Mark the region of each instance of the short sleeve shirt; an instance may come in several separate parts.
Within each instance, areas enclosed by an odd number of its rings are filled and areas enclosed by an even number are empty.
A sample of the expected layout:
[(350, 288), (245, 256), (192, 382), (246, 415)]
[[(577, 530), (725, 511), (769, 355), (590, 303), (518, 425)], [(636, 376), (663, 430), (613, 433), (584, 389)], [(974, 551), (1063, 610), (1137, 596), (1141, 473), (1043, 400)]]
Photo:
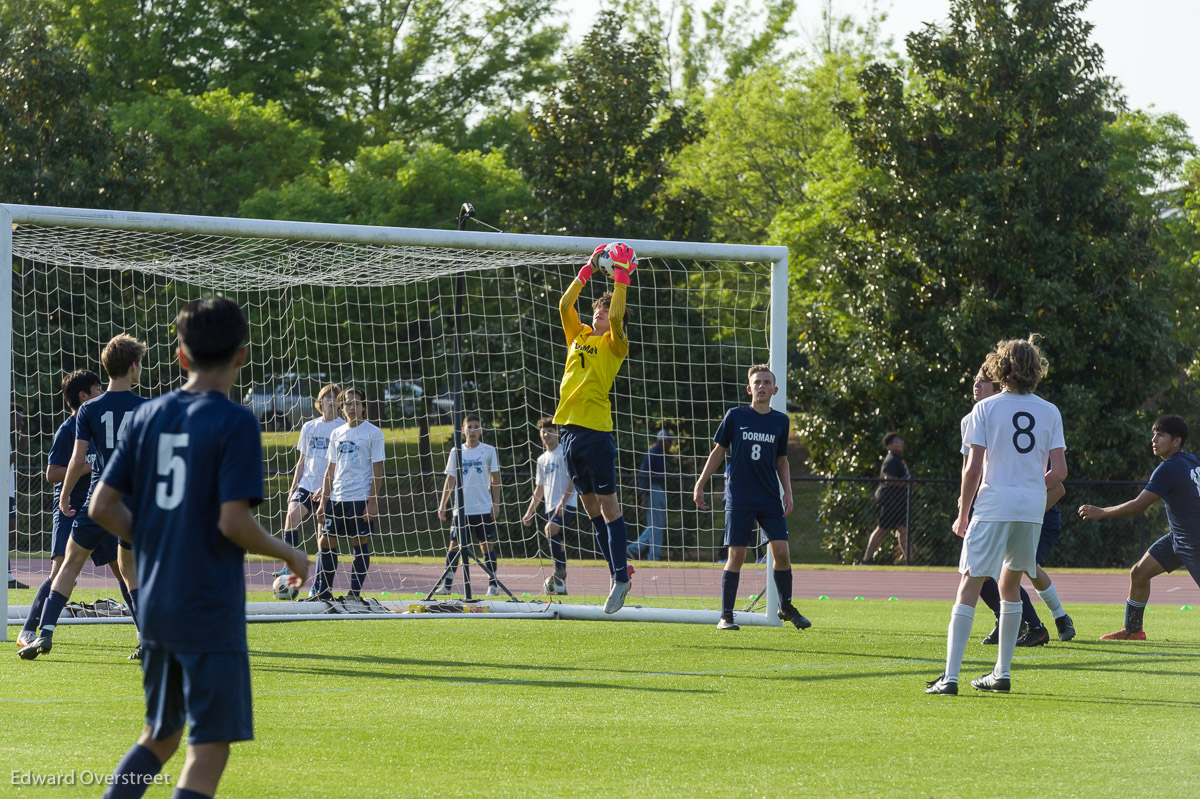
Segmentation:
[(1163, 499), (1170, 530), (1175, 539), (1177, 547), (1193, 551), (1200, 551), (1200, 458), (1191, 453), (1177, 452), (1156, 467), (1144, 489)]
[(330, 441), (333, 431), (345, 425), (345, 420), (339, 417), (329, 421), (320, 417), (307, 421), (302, 427), (296, 448), (305, 458), (304, 469), (298, 487), (312, 493), (316, 492), (322, 486), (328, 466)]
[[(494, 447), (485, 443), (479, 443), (474, 448), (463, 447), (462, 487), (467, 516), (492, 513), (492, 497), (490, 487), (490, 475), (499, 471), (498, 456)], [(444, 474), (457, 477), (457, 450), (451, 450)], [(459, 513), (457, 488), (454, 493), (455, 513)]]
[[(536, 473), (536, 484), (544, 488), (545, 512), (550, 515), (557, 508), (564, 495), (569, 479), (565, 458), (561, 445), (553, 450), (544, 452), (537, 458)], [(577, 505), (577, 493), (573, 491), (567, 501), (566, 506), (574, 509)]]
[(782, 488), (776, 466), (777, 458), (786, 456), (790, 422), (786, 414), (772, 409), (763, 415), (749, 406), (740, 406), (727, 412), (714, 436), (714, 442), (725, 448), (728, 453), (725, 501), (728, 508), (778, 508), (781, 503)]
[(381, 429), (368, 421), (352, 427), (348, 424), (335, 428), (330, 436), (329, 457), (334, 466), (334, 477), (330, 499), (336, 501), (365, 501), (369, 499), (374, 475), (374, 464), (385, 461), (384, 437)]

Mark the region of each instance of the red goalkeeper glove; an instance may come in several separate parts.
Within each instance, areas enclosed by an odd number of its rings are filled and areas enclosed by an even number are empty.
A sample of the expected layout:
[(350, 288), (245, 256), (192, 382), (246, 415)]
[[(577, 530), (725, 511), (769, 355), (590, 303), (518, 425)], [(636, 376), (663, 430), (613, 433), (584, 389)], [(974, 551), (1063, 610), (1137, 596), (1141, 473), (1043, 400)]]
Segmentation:
[(577, 276), (578, 280), (585, 285), (593, 274), (597, 257), (606, 245), (598, 245), (588, 260), (581, 268)]
[(631, 275), (638, 265), (637, 259), (633, 249), (629, 245), (622, 243), (614, 243), (608, 246), (608, 252), (613, 262), (614, 271), (613, 278), (615, 282), (629, 285), (631, 281)]

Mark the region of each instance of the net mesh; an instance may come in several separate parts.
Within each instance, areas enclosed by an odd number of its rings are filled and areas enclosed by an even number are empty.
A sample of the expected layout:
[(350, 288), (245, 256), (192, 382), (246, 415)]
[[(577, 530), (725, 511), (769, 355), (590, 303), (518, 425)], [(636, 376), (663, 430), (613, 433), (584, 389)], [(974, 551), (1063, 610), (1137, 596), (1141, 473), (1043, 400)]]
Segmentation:
[[(538, 597), (553, 569), (541, 517), (526, 527), (521, 519), (532, 495), (536, 458), (543, 452), (536, 421), (555, 411), (566, 351), (556, 304), (582, 259), (580, 254), (486, 251), (20, 225), (13, 232), (13, 394), (25, 411), (17, 447), (17, 525), (10, 556), (20, 580), (36, 586), (50, 569), (52, 486), (43, 478), (52, 435), (66, 414), (59, 384), (66, 371), (85, 367), (102, 375), (100, 350), (115, 333), (130, 333), (149, 344), (138, 392), (151, 398), (180, 385), (183, 377), (174, 356), (173, 318), (185, 301), (218, 292), (238, 301), (251, 320), (250, 358), (233, 392), (262, 422), (268, 496), (256, 512), (268, 531), (282, 531), (301, 423), (315, 415), (315, 393), (329, 381), (362, 388), (368, 399), (368, 417), (385, 431), (387, 456), (365, 594), (389, 600), (425, 594), (441, 573), (450, 530), (436, 514), (450, 447), (456, 343), (460, 354), (463, 409), (481, 414), (485, 441), (498, 449), (503, 488), (501, 518), (497, 520), (500, 579), (519, 597)], [(697, 510), (690, 493), (724, 410), (744, 401), (745, 366), (768, 360), (770, 264), (643, 258), (629, 295), (631, 351), (611, 392), (618, 449), (619, 497), (633, 541), (643, 533), (648, 513), (638, 489), (640, 465), (659, 428), (668, 427), (678, 437), (668, 459), (665, 532), (659, 561), (632, 560), (637, 569), (629, 603), (672, 606), (687, 598), (719, 596), (723, 516), (716, 478), (708, 512)], [(570, 601), (594, 602), (608, 591), (608, 574), (583, 513), (566, 532)], [(277, 562), (248, 561), (248, 588), (268, 591)], [(762, 593), (766, 572), (749, 567), (743, 574), (741, 595)], [(88, 564), (79, 585), (116, 590), (110, 576)], [(609, 285), (601, 275), (586, 287), (578, 305), (587, 322), (592, 300)], [(346, 590), (351, 559), (344, 542), (335, 592)], [(315, 553), (315, 520), (311, 516), (300, 526), (306, 551)], [(472, 573), (477, 592), (486, 582), (477, 568)]]

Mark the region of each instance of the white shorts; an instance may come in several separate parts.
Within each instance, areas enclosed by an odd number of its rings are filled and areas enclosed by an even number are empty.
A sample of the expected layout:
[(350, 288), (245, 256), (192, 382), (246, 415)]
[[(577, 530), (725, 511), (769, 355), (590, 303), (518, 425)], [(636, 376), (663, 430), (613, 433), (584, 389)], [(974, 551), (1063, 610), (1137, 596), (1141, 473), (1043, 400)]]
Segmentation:
[(998, 581), (1002, 568), (1026, 573), (1032, 578), (1036, 571), (1036, 552), (1042, 526), (1040, 522), (994, 521), (972, 520), (968, 527), (960, 557), (959, 572), (976, 577), (991, 577)]

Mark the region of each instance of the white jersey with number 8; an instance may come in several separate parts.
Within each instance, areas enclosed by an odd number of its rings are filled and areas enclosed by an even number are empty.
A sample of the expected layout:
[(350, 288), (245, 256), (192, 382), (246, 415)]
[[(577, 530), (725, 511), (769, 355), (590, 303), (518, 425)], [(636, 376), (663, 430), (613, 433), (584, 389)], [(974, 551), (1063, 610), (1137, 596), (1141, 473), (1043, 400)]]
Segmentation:
[(1044, 517), (1046, 497), (1045, 475), (1050, 451), (1066, 447), (1061, 416), (1057, 407), (1033, 394), (1017, 394), (1006, 391), (979, 401), (963, 421), (963, 444), (984, 446), (987, 451), (982, 479), (971, 518), (983, 521), (1016, 521), (1040, 523)]

